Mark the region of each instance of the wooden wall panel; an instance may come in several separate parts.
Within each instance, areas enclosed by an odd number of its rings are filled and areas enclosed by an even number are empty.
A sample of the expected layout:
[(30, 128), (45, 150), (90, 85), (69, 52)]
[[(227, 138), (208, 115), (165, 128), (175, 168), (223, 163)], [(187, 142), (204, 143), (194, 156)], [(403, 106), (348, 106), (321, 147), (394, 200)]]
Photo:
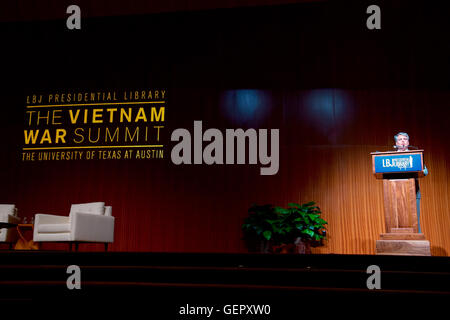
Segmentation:
[[(410, 117), (410, 124), (400, 128), (378, 121), (365, 121), (365, 128), (355, 121), (354, 133), (342, 138), (347, 144), (296, 144), (297, 137), (308, 134), (308, 130), (301, 128), (308, 118), (301, 121), (290, 118), (281, 128), (280, 169), (276, 176), (259, 176), (259, 168), (245, 165), (217, 166), (173, 166), (169, 162), (148, 164), (136, 161), (123, 162), (117, 161), (83, 162), (21, 163), (13, 175), (7, 171), (2, 172), (3, 181), (13, 187), (4, 189), (0, 198), (2, 203), (16, 202), (21, 214), (29, 217), (39, 212), (67, 215), (71, 203), (102, 200), (112, 205), (116, 223), (116, 240), (111, 249), (121, 251), (246, 252), (240, 226), (252, 203), (283, 205), (292, 202), (316, 201), (328, 223), (328, 240), (323, 248), (314, 248), (314, 253), (375, 254), (375, 242), (384, 231), (383, 183), (372, 175), (370, 152), (388, 150), (392, 143), (392, 134), (401, 129), (411, 133), (411, 143), (422, 140), (420, 147), (425, 149), (425, 162), (430, 174), (420, 180), (422, 194), (421, 215), (422, 231), (431, 243), (433, 255), (449, 255), (450, 243), (447, 231), (450, 226), (450, 179), (448, 161), (450, 157), (450, 146), (445, 144), (433, 145), (434, 139), (443, 139), (440, 126), (447, 120), (437, 117), (419, 132), (413, 130), (423, 120)], [(367, 119), (371, 114), (371, 107), (363, 108), (364, 100), (357, 91), (349, 96), (359, 97), (358, 117)], [(390, 106), (377, 110), (388, 118)], [(360, 145), (361, 134), (367, 138), (367, 145)], [(84, 247), (83, 250), (97, 250), (102, 247)], [(298, 126), (296, 130), (288, 129), (293, 122)], [(380, 139), (386, 142), (382, 145), (373, 144)], [(298, 106), (286, 104), (285, 108)], [(420, 138), (423, 131), (427, 138)], [(423, 108), (433, 108), (425, 104)], [(332, 130), (338, 130), (339, 124)]]

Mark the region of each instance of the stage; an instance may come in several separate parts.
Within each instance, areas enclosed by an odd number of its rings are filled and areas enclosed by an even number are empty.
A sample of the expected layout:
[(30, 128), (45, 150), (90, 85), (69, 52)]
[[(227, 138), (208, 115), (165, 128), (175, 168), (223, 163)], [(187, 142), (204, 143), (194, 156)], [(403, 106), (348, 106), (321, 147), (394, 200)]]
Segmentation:
[[(265, 317), (256, 314), (256, 306), (265, 307), (273, 319), (292, 314), (298, 310), (315, 310), (323, 314), (356, 311), (353, 307), (347, 310), (346, 304), (356, 304), (372, 312), (383, 312), (386, 308), (399, 306), (397, 312), (405, 312), (405, 306), (400, 307), (399, 300), (424, 305), (432, 301), (434, 306), (444, 306), (438, 301), (448, 301), (450, 297), (450, 259), (445, 257), (383, 256), (377, 255), (309, 255), (189, 253), (88, 252), (40, 251), (1, 251), (0, 256), (0, 301), (2, 305), (37, 305), (70, 303), (78, 308), (108, 306), (108, 310), (150, 310), (167, 315), (162, 319), (191, 319), (193, 315), (181, 313), (200, 311), (203, 306), (214, 307), (213, 319), (242, 316), (248, 311), (254, 317)], [(367, 289), (367, 279), (372, 275), (366, 271), (370, 265), (377, 265), (381, 271), (381, 289)], [(81, 288), (69, 290), (66, 283), (71, 274), (66, 271), (70, 265), (80, 266)], [(341, 306), (337, 309), (327, 309), (322, 306)], [(208, 316), (196, 314), (195, 319)]]

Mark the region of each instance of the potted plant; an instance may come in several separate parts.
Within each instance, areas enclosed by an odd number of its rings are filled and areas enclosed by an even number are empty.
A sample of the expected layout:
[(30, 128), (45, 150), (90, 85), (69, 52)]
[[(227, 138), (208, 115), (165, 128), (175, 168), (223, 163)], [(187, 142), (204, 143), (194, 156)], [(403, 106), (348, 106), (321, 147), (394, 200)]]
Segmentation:
[(271, 222), (277, 217), (271, 204), (260, 205), (254, 204), (248, 209), (249, 216), (244, 220), (242, 227), (244, 231), (244, 239), (245, 239), (250, 251), (259, 251), (264, 253), (268, 253), (270, 245), (271, 238), (271, 233), (273, 229)]
[(272, 252), (293, 252), (303, 245), (305, 253), (310, 253), (310, 247), (321, 245), (321, 241), (325, 238), (325, 226), (327, 222), (321, 218), (321, 211), (314, 201), (304, 204), (289, 203), (287, 208), (279, 207), (273, 207), (270, 205), (259, 206), (254, 204), (249, 210), (250, 215), (246, 218), (242, 227), (247, 236), (252, 236), (257, 238), (264, 243), (270, 243), (272, 247)]
[(325, 233), (327, 222), (321, 218), (321, 212), (319, 207), (313, 202), (309, 202), (301, 205), (296, 203), (289, 203), (287, 208), (275, 207), (274, 210), (280, 218), (281, 222), (279, 226), (284, 229), (285, 237), (286, 242), (281, 242), (288, 244), (295, 243), (299, 247), (304, 247), (304, 253), (311, 253), (311, 246), (318, 246), (322, 244), (322, 240), (325, 239), (326, 234)]

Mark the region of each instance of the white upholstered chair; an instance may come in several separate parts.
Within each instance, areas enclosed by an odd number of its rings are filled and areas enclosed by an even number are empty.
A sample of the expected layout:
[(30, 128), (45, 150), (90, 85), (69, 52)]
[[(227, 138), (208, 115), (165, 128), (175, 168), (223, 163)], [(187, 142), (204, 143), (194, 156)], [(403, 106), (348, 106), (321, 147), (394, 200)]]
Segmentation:
[(39, 213), (35, 215), (35, 221), (33, 239), (34, 242), (68, 242), (71, 249), (74, 242), (77, 251), (78, 244), (84, 242), (94, 242), (105, 243), (105, 250), (107, 250), (108, 243), (112, 243), (114, 239), (114, 225), (115, 219), (112, 215), (112, 206), (105, 206), (105, 202), (91, 202), (93, 203), (75, 204), (71, 205), (69, 216), (63, 216), (44, 214)]
[[(20, 223), (20, 219), (17, 213), (17, 209), (14, 204), (0, 204), (0, 222), (11, 223), (17, 224)], [(9, 243), (11, 249), (13, 244), (17, 242), (18, 236), (17, 230), (14, 226), (13, 228), (0, 228), (0, 242)]]

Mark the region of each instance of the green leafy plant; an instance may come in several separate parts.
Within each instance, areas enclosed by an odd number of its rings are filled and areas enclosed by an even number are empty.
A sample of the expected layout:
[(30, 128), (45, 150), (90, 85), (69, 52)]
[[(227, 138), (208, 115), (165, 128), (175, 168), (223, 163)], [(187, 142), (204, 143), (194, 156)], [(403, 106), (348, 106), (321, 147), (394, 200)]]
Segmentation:
[(291, 243), (298, 238), (301, 238), (305, 240), (309, 240), (318, 241), (325, 238), (324, 232), (327, 222), (321, 218), (321, 212), (319, 207), (313, 201), (305, 204), (289, 203), (287, 208), (275, 207), (274, 210), (279, 219), (274, 222), (275, 229), (275, 234), (279, 234), (284, 235), (279, 239), (287, 241), (282, 243)]
[(261, 240), (271, 241), (273, 245), (292, 244), (300, 237), (303, 241), (316, 242), (316, 243), (325, 238), (325, 232), (327, 222), (321, 218), (321, 212), (319, 207), (313, 202), (309, 202), (301, 205), (296, 203), (289, 203), (287, 208), (269, 205), (253, 205), (249, 210), (249, 215), (244, 221), (242, 228), (248, 234), (256, 236)]
[(253, 204), (248, 211), (249, 215), (244, 221), (242, 227), (247, 236), (255, 236), (261, 239), (270, 240), (273, 228), (271, 222), (277, 218), (273, 207), (271, 204), (259, 205)]

